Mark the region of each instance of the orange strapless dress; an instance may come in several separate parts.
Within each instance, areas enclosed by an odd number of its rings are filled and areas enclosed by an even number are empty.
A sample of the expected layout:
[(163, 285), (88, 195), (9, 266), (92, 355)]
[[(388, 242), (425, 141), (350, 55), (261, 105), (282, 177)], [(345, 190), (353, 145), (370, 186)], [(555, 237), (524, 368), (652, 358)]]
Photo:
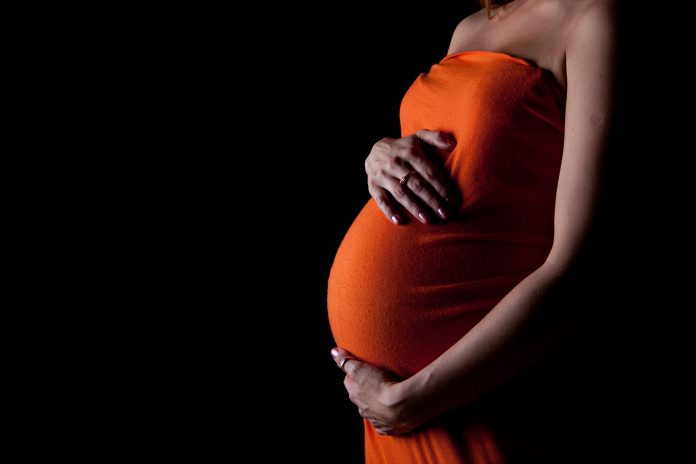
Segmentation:
[[(554, 204), (564, 138), (565, 94), (550, 73), (523, 60), (498, 52), (468, 51), (447, 56), (428, 73), (420, 75), (404, 97), (401, 108), (402, 134), (407, 135), (424, 128), (452, 133), (458, 142), (456, 148), (443, 162), (461, 192), (463, 203), (454, 220), (426, 226), (412, 219), (408, 225), (396, 226), (386, 219), (372, 200), (363, 208), (348, 231), (336, 255), (328, 283), (328, 306), (330, 323), (337, 345), (366, 361), (382, 367), (404, 378), (418, 372), (461, 338), (519, 282), (543, 263), (552, 245)], [(365, 421), (366, 463), (507, 463), (504, 447), (487, 425), (484, 415), (470, 420), (462, 416), (436, 422), (405, 436), (382, 437)]]

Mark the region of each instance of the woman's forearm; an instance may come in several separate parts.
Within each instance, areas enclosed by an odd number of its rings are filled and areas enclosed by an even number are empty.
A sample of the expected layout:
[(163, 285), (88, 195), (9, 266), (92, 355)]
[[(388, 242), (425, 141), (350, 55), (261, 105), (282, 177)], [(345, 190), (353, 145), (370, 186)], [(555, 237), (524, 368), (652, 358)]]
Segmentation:
[[(576, 306), (568, 296), (567, 279), (569, 273), (547, 262), (517, 285), (491, 312), (453, 346), (420, 372), (401, 384), (404, 407), (417, 414), (432, 418), (475, 399), (509, 379), (537, 360), (577, 325)], [(559, 299), (559, 293), (566, 296)]]

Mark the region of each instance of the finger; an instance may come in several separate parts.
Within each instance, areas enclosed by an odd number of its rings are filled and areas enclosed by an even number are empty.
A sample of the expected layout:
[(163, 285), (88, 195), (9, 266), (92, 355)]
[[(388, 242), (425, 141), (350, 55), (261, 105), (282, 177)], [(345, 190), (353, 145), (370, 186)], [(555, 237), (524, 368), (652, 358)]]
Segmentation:
[(347, 374), (344, 379), (344, 386), (348, 394), (348, 399), (366, 414), (367, 414), (370, 406), (361, 399), (361, 389), (359, 384), (349, 376)]
[(405, 222), (398, 210), (392, 203), (391, 196), (388, 191), (381, 187), (369, 185), (368, 189), (371, 195), (382, 212), (391, 222), (398, 225)]
[(340, 348), (336, 347), (331, 350), (331, 354), (338, 367), (344, 371), (347, 375), (348, 371), (347, 370), (348, 366), (354, 362), (359, 362), (348, 352)]
[(385, 179), (386, 188), (393, 197), (399, 203), (415, 217), (423, 223), (427, 223), (429, 219), (429, 213), (426, 212), (426, 208), (422, 205), (414, 193), (405, 185), (401, 185), (399, 181), (396, 177), (392, 177), (386, 180)]
[(452, 182), (441, 169), (437, 168), (433, 162), (429, 159), (421, 149), (416, 149), (404, 155), (404, 160), (425, 180), (446, 203), (450, 205), (457, 206), (457, 201), (459, 197), (457, 190), (453, 187)]
[(440, 196), (428, 182), (424, 180), (422, 176), (416, 171), (415, 173), (409, 176), (406, 182), (406, 187), (418, 197), (422, 203), (427, 206), (439, 216), (443, 219), (448, 219), (451, 215), (449, 207), (445, 202), (442, 196)]
[[(394, 156), (384, 166), (380, 177), (381, 187), (387, 191), (396, 202), (403, 206), (415, 217), (423, 223), (427, 223), (430, 218), (426, 208), (417, 200), (417, 196), (413, 194), (407, 186), (400, 182), (405, 178), (414, 173), (414, 169), (401, 158)], [(419, 149), (416, 145), (415, 149)]]
[(440, 149), (450, 151), (456, 146), (456, 141), (451, 134), (441, 131), (432, 131), (425, 129), (423, 129), (416, 132), (414, 136), (426, 143)]
[[(439, 216), (443, 219), (447, 219), (450, 215), (449, 208), (443, 197), (436, 192), (431, 184), (425, 181), (420, 173), (409, 164), (397, 158), (393, 158), (385, 168), (385, 174), (398, 179), (401, 186), (401, 179), (407, 179), (405, 185), (422, 203), (426, 205)], [(432, 169), (425, 168), (425, 170), (432, 173)], [(422, 214), (422, 209), (418, 214)]]
[(346, 361), (343, 365), (343, 369), (346, 375), (357, 382), (361, 381), (363, 376), (365, 363), (349, 356)]

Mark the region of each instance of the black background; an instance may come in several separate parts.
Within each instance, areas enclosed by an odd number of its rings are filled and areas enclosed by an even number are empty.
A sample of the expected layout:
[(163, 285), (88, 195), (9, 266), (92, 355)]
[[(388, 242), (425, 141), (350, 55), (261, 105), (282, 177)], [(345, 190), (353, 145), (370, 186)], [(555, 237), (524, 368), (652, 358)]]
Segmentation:
[[(188, 399), (166, 416), (196, 436), (194, 454), (208, 449), (247, 448), (260, 457), (284, 452), (288, 459), (349, 464), (362, 461), (362, 422), (343, 391), (342, 376), (328, 354), (333, 345), (326, 314), (326, 280), (339, 241), (368, 197), (363, 164), (372, 144), (384, 136), (399, 136), (398, 110), (401, 97), (416, 76), (445, 56), (453, 29), (461, 19), (476, 9), (472, 2), (455, 5), (445, 2), (381, 12), (347, 3), (341, 11), (319, 11), (294, 4), (277, 7), (253, 19), (252, 34), (234, 28), (248, 18), (238, 16), (203, 40), (212, 46), (195, 59), (203, 64), (200, 93), (187, 98), (206, 100), (208, 107), (193, 119), (197, 129), (193, 145), (204, 162), (193, 165), (179, 188), (182, 230), (190, 232), (190, 242), (170, 262), (183, 273), (184, 288), (164, 288), (193, 308), (175, 323), (183, 335), (175, 337), (183, 384), (192, 386)], [(688, 329), (682, 318), (689, 308), (687, 275), (675, 270), (673, 262), (686, 256), (690, 232), (687, 228), (689, 174), (679, 167), (690, 154), (686, 121), (675, 116), (676, 109), (692, 112), (686, 98), (687, 78), (680, 68), (687, 49), (676, 6), (639, 10), (627, 3), (623, 11), (617, 136), (612, 151), (603, 212), (604, 235), (598, 246), (605, 257), (596, 281), (609, 291), (604, 305), (609, 313), (595, 321), (611, 339), (610, 365), (587, 374), (611, 384), (622, 400), (606, 404), (616, 422), (614, 452), (627, 456), (674, 456), (687, 440), (672, 416), (688, 407), (686, 382)], [(242, 427), (246, 432), (239, 438), (229, 424)], [(226, 117), (231, 114), (245, 122), (232, 124)], [(209, 74), (215, 90), (204, 88)], [(164, 442), (176, 450), (188, 445)], [(569, 399), (584, 392), (568, 390)]]

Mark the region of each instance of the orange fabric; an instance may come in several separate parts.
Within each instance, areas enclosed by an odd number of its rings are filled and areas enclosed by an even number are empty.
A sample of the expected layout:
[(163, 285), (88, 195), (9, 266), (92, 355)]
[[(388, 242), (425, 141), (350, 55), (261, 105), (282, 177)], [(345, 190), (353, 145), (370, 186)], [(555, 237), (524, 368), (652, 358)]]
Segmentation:
[[(402, 134), (407, 135), (423, 128), (451, 132), (458, 142), (455, 150), (444, 159), (444, 166), (461, 191), (463, 203), (455, 220), (425, 226), (414, 219), (404, 226), (391, 225), (371, 199), (356, 218), (337, 252), (328, 283), (329, 318), (337, 345), (368, 361), (406, 378), (421, 370), (462, 337), (520, 281), (543, 263), (552, 245), (554, 201), (562, 153), (565, 95), (551, 74), (523, 60), (502, 53), (474, 51), (447, 56), (428, 73), (420, 75), (404, 97), (401, 109)], [(504, 445), (491, 427), (485, 413), (464, 417), (465, 412), (454, 413), (407, 436), (381, 437), (365, 422), (366, 463), (448, 463), (508, 463)]]

